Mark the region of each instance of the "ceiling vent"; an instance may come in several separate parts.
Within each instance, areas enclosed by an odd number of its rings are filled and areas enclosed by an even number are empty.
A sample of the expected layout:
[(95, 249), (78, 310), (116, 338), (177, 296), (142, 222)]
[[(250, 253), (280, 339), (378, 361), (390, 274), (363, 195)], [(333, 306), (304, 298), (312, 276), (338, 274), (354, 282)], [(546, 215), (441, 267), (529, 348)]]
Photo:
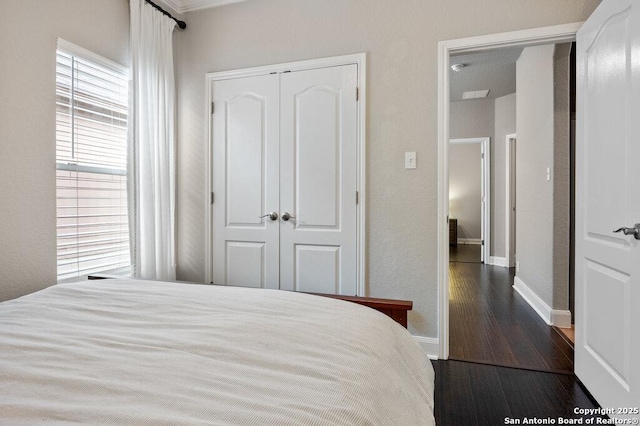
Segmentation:
[(470, 99), (485, 98), (487, 97), (490, 90), (488, 88), (487, 90), (469, 91), (463, 93), (462, 98), (463, 99)]

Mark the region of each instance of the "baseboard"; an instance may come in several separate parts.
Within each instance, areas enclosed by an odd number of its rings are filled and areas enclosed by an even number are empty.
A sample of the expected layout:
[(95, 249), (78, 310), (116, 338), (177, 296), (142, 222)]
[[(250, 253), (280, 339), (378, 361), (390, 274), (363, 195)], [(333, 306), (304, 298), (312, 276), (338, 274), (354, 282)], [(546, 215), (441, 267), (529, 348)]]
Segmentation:
[(507, 262), (505, 257), (500, 257), (490, 256), (489, 259), (489, 264), (491, 265), (503, 267), (507, 267)]
[(467, 238), (458, 238), (457, 241), (457, 243), (461, 245), (470, 244), (480, 245), (481, 243), (481, 239)]
[(437, 360), (439, 355), (439, 339), (421, 336), (413, 335), (413, 337), (417, 343), (418, 342), (429, 359)]
[(572, 318), (570, 310), (552, 310), (552, 321), (554, 326), (561, 328), (571, 328), (572, 322), (571, 324)]
[(567, 310), (554, 310), (547, 304), (529, 287), (517, 276), (514, 279), (513, 287), (538, 314), (548, 325), (554, 325), (561, 328), (571, 328), (571, 313)]

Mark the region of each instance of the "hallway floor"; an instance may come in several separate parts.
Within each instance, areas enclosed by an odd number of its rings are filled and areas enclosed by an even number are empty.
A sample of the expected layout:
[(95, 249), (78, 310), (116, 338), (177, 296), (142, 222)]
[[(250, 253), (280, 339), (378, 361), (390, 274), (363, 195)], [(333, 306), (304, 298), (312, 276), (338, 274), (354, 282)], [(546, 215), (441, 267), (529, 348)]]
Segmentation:
[(514, 270), (476, 263), (450, 262), (450, 360), (461, 360), (542, 371), (569, 374), (573, 373), (573, 349), (553, 327), (548, 326), (516, 291), (512, 289)]
[(477, 263), (482, 263), (481, 256), (481, 245), (477, 244), (459, 244), (456, 246), (450, 246), (449, 253), (449, 261), (452, 262)]

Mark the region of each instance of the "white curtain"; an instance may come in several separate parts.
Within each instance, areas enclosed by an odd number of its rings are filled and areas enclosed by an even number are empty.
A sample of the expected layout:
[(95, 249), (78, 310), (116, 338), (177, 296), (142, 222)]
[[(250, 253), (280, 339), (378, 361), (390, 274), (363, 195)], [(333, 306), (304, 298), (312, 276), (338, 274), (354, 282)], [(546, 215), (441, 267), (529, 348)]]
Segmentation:
[(175, 172), (174, 155), (175, 87), (172, 42), (172, 35), (176, 22), (159, 12), (143, 0), (130, 0), (130, 32), (132, 67), (132, 78), (129, 163), (129, 201), (132, 263), (134, 275), (141, 278), (175, 282)]

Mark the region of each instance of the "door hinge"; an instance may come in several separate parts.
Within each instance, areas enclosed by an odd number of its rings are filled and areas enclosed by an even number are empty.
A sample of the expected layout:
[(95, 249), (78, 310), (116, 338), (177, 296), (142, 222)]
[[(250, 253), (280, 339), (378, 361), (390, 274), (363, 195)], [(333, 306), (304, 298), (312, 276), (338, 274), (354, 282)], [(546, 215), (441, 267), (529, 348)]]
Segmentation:
[(214, 106), (214, 102), (211, 102), (211, 114), (214, 114), (215, 107)]
[(355, 198), (356, 204), (359, 204), (359, 193), (360, 192), (356, 191), (356, 196)]
[(482, 160), (483, 159), (485, 158), (485, 154), (483, 152), (481, 155)]
[(485, 243), (483, 239), (481, 242), (482, 247), (483, 246), (484, 246)]
[(215, 197), (214, 192), (211, 192), (211, 204), (214, 204)]
[(356, 102), (360, 101), (359, 100), (359, 87), (356, 87)]

